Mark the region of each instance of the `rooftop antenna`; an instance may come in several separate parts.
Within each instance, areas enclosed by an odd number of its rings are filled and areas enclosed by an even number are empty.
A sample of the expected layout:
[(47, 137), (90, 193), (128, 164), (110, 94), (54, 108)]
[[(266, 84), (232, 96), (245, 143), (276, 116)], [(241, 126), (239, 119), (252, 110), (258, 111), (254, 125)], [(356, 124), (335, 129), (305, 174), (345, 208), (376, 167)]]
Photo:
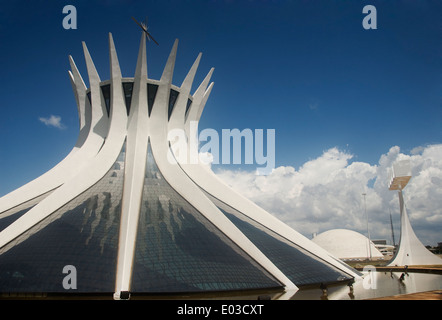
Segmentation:
[(158, 46), (159, 44), (152, 36), (148, 31), (147, 22), (147, 16), (144, 23), (142, 21), (141, 23), (137, 21), (133, 16), (132, 18), (140, 27), (144, 32), (146, 36), (146, 37), (149, 41), (151, 40), (157, 44)]

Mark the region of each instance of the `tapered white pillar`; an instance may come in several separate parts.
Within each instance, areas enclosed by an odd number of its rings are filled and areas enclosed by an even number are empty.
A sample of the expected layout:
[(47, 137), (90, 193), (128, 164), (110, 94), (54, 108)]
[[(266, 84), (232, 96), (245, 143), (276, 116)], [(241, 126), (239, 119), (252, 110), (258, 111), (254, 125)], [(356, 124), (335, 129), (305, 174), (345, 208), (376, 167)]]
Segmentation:
[(146, 47), (146, 36), (142, 33), (134, 81), (130, 111), (128, 119), (124, 186), (125, 186), (123, 195), (119, 242), (116, 286), (114, 298), (118, 299), (121, 292), (130, 290), (131, 279), (137, 230), (139, 216), (142, 196), (147, 152), (148, 137), (147, 72)]
[(198, 144), (192, 141), (198, 141), (197, 133), (191, 127), (198, 123), (212, 89), (214, 83), (208, 84), (213, 71), (212, 69), (194, 94), (194, 102), (191, 106), (182, 128), (185, 132), (189, 140), (187, 146), (188, 161), (185, 161), (179, 165), (187, 175), (203, 190), (231, 207), (236, 209), (243, 214), (296, 244), (304, 248), (314, 255), (340, 270), (345, 270), (346, 273), (356, 278), (361, 277), (354, 269), (348, 268), (344, 268), (341, 261), (322, 248), (257, 205), (245, 197), (235, 191), (229, 186), (215, 175), (213, 171), (208, 168), (197, 159), (194, 161), (195, 155), (198, 156)]
[[(96, 183), (105, 175), (115, 162), (122, 149), (126, 135), (126, 128), (127, 118), (125, 104), (122, 91), (121, 77), (121, 73), (116, 52), (111, 34), (109, 34), (109, 38), (111, 69), (111, 89), (112, 95), (111, 104), (109, 129), (106, 136), (106, 141), (96, 156), (89, 161), (88, 165), (30, 210), (6, 228), (0, 234), (0, 248), (1, 248), (34, 226)], [(99, 77), (91, 58), (86, 47), (85, 54), (91, 87), (99, 88)], [(92, 104), (97, 101), (92, 94)], [(97, 99), (101, 100), (101, 96), (96, 95)], [(2, 248), (3, 252), (8, 248)]]
[[(171, 163), (171, 159), (166, 156), (170, 150), (168, 142), (168, 132), (169, 126), (165, 126), (161, 127), (155, 124), (161, 124), (168, 123), (168, 109), (163, 107), (155, 109), (155, 104), (150, 121), (152, 130), (151, 135), (152, 152), (159, 169), (167, 182), (185, 199), (205, 217), (240, 248), (262, 267), (285, 286), (286, 290), (292, 295), (298, 290), (297, 286), (268, 259), (206, 196), (203, 192), (187, 175), (180, 167), (177, 162)], [(163, 73), (155, 102), (156, 103), (167, 106), (172, 73), (176, 55), (177, 45), (177, 40), (174, 45)], [(200, 100), (196, 103), (199, 106), (204, 96), (206, 83), (209, 81), (210, 77), (206, 78), (199, 94), (193, 96)], [(160, 97), (157, 96), (161, 93)]]
[(398, 190), (399, 205), (400, 209), (401, 231), (399, 246), (395, 255), (389, 264), (389, 266), (422, 265), (442, 264), (442, 260), (427, 249), (417, 237), (413, 230), (409, 220), (403, 196), (403, 190), (411, 178), (411, 165), (409, 160), (395, 162), (391, 175), (389, 189), (392, 190)]
[(96, 156), (102, 146), (107, 133), (109, 122), (102, 99), (99, 85), (100, 81), (99, 77), (85, 44), (83, 44), (86, 63), (88, 66), (88, 72), (91, 85), (91, 91), (92, 107), (86, 94), (86, 88), (83, 80), (72, 57), (68, 56), (71, 68), (70, 77), (77, 103), (79, 118), (80, 131), (76, 144), (68, 155), (60, 162), (50, 170), (21, 187), (0, 198), (0, 214), (17, 206), (45, 194), (48, 195), (50, 191), (54, 190), (75, 176), (79, 172), (89, 164), (91, 159)]

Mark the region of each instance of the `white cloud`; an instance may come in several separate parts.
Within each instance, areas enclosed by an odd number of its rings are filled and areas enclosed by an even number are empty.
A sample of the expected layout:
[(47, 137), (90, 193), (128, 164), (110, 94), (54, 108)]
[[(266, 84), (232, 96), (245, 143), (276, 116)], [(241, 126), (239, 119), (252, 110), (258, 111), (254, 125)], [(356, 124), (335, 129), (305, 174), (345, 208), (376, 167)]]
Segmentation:
[(55, 127), (59, 129), (65, 129), (66, 127), (65, 125), (61, 123), (61, 117), (59, 116), (51, 115), (49, 118), (39, 117), (39, 120), (47, 126), (50, 126)]
[(377, 165), (372, 165), (362, 162), (352, 162), (353, 155), (333, 147), (326, 151), (318, 158), (308, 161), (297, 170), (289, 165), (276, 168), (268, 176), (257, 176), (253, 172), (225, 170), (217, 170), (217, 175), (238, 191), (309, 238), (312, 233), (337, 228), (348, 228), (367, 235), (367, 219), (365, 214), (363, 193), (366, 193), (366, 209), (369, 217), (370, 235), (372, 239), (379, 238), (391, 240), (390, 221), (390, 212), (392, 213), (395, 229), (395, 239), (398, 243), (400, 233), (399, 220), (399, 207), (397, 193), (387, 189), (389, 171), (395, 161), (406, 159), (411, 159), (413, 177), (403, 192), (410, 220), (416, 234), (424, 244), (434, 245), (442, 240), (441, 234), (442, 226), (442, 144), (413, 149), (411, 156), (401, 153), (399, 147), (395, 146), (381, 156)]

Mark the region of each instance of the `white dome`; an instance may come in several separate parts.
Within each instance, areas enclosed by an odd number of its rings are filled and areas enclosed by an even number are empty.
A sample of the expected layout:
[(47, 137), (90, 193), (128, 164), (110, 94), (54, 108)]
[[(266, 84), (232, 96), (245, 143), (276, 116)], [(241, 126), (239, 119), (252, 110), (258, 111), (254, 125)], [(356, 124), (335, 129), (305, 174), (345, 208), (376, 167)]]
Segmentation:
[[(369, 241), (367, 237), (355, 231), (344, 229), (334, 229), (321, 233), (311, 240), (334, 256), (341, 259), (365, 259), (369, 257), (368, 245)], [(371, 254), (372, 258), (380, 258), (384, 256), (381, 253), (370, 240)]]

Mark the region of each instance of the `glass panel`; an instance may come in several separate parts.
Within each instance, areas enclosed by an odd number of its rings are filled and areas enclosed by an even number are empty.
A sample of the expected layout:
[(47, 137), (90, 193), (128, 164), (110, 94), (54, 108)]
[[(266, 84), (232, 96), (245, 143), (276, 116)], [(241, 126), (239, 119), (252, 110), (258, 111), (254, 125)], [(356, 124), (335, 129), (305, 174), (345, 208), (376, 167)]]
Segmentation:
[(295, 285), (299, 286), (334, 282), (352, 279), (352, 277), (314, 255), (304, 249), (244, 215), (235, 209), (209, 195), (208, 196), (228, 218), (284, 273)]
[(148, 112), (149, 116), (150, 116), (153, 106), (158, 88), (158, 85), (148, 83), (147, 87), (148, 93)]
[(37, 197), (8, 210), (5, 211), (0, 214), (0, 232), (7, 227), (37, 204), (53, 192), (53, 189)]
[(164, 179), (155, 163), (149, 146), (137, 238), (133, 270), (131, 292), (191, 292), (252, 289), (263, 288), (276, 288), (282, 286), (277, 281), (205, 218), (170, 186)]
[(110, 84), (109, 84), (101, 86), (101, 88), (102, 92), (105, 103), (108, 116), (110, 115), (110, 102), (111, 98), (110, 91)]
[(123, 87), (123, 91), (125, 96), (125, 100), (127, 112), (127, 115), (129, 115), (130, 108), (131, 104), (132, 93), (133, 89), (133, 82), (124, 82), (122, 83)]
[(188, 113), (189, 110), (192, 103), (192, 100), (188, 99), (186, 107), (185, 115), (185, 119), (187, 119)]
[(0, 217), (0, 232), (14, 222), (32, 208), (34, 206), (30, 206), (21, 210), (18, 210), (13, 213), (5, 215), (3, 213)]
[(173, 89), (171, 89), (170, 92), (169, 100), (168, 113), (168, 118), (169, 120), (171, 115), (176, 102), (179, 94), (179, 92)]
[[(115, 284), (119, 228), (123, 182), (125, 147), (114, 165), (100, 181), (56, 211), (48, 217), (8, 244), (0, 250), (0, 292), (61, 292), (65, 293), (94, 292), (113, 292)], [(63, 279), (68, 275), (63, 273), (63, 268), (67, 265), (73, 265), (76, 269), (77, 290), (66, 290), (63, 286)]]

